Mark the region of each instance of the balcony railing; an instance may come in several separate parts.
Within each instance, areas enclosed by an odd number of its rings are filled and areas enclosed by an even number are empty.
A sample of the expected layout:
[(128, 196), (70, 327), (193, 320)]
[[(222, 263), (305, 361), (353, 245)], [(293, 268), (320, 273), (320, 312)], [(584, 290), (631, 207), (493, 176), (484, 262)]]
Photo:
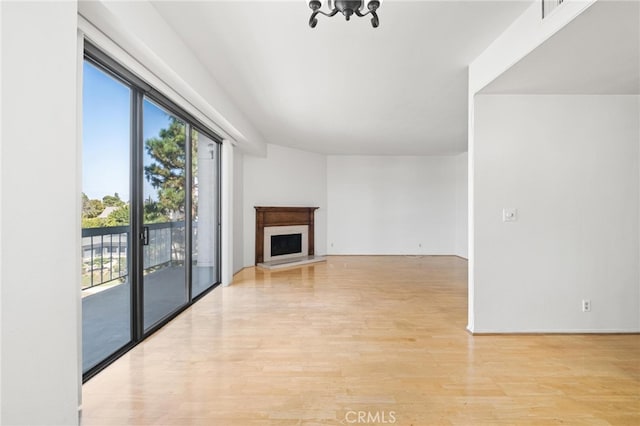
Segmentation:
[[(124, 282), (129, 274), (128, 268), (129, 226), (113, 226), (115, 227), (82, 228), (82, 251), (83, 259), (82, 286), (83, 290), (103, 284), (120, 281)], [(174, 262), (184, 262), (184, 256), (185, 226), (184, 222), (166, 222), (144, 225), (149, 228), (149, 244), (144, 246), (143, 259), (145, 271), (153, 270), (170, 264)]]

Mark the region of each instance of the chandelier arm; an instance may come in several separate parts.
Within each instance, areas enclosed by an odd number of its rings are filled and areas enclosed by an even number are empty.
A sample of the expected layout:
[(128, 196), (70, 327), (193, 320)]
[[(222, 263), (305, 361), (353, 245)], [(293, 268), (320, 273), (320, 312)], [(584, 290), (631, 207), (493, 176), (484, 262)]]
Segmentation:
[(316, 17), (319, 13), (319, 11), (318, 10), (314, 10), (311, 15), (311, 16), (309, 20), (309, 26), (314, 29), (318, 22)]
[(364, 17), (368, 15), (372, 15), (371, 22), (372, 26), (376, 29), (379, 25), (379, 19), (377, 15), (376, 10), (370, 10), (366, 13), (362, 13), (357, 9), (356, 8), (355, 14), (360, 17)]
[(325, 13), (325, 12), (318, 9), (314, 10), (309, 20), (309, 26), (314, 29), (317, 24), (317, 15), (320, 14), (325, 15), (323, 16), (331, 17), (337, 14), (340, 11), (336, 8), (329, 13)]
[(326, 13), (323, 11), (317, 10), (319, 11), (313, 12), (315, 13), (319, 13), (323, 15), (328, 17), (332, 17), (338, 13), (340, 11), (336, 8), (334, 8), (330, 13)]
[(371, 10), (370, 12), (372, 16), (371, 21), (372, 26), (376, 29), (379, 25), (379, 20), (377, 14), (375, 10)]

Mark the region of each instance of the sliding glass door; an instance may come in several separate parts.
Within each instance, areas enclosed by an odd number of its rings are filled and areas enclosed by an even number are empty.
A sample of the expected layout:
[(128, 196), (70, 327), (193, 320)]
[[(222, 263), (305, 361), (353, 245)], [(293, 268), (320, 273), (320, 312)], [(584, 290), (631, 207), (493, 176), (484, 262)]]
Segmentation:
[(143, 233), (144, 327), (145, 331), (173, 312), (186, 304), (188, 300), (188, 289), (186, 285), (186, 236), (185, 232), (186, 196), (186, 124), (149, 100), (145, 99), (143, 104), (144, 140), (143, 168), (144, 172), (143, 197), (144, 202)]
[(220, 246), (220, 172), (220, 139), (189, 115), (90, 45), (84, 62), (83, 89), (83, 182), (82, 243), (83, 372), (86, 379), (160, 327), (219, 282)]

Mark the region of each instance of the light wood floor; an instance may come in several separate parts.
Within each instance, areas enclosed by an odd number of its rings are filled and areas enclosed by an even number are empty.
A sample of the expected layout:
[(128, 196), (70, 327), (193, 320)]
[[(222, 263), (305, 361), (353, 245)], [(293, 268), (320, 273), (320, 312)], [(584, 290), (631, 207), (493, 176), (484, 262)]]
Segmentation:
[(238, 273), (232, 286), (216, 290), (86, 384), (83, 390), (83, 425), (336, 425), (347, 424), (448, 425), (537, 424), (640, 425), (640, 335), (585, 335), (471, 336), (465, 331), (467, 311), (466, 261), (453, 257), (396, 257), (328, 257), (328, 262), (289, 270), (264, 271), (251, 268)]

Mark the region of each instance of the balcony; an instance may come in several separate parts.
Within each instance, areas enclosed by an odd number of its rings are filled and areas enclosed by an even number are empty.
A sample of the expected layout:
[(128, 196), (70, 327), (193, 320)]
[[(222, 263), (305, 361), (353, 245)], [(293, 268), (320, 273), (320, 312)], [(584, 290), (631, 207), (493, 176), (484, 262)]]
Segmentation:
[[(83, 347), (83, 371), (87, 370), (131, 340), (131, 284), (127, 256), (130, 235), (128, 225), (113, 227), (91, 228), (82, 229), (82, 247), (83, 259), (82, 282)], [(149, 244), (144, 247), (143, 259), (144, 269), (144, 326), (145, 330), (187, 302), (187, 292), (185, 283), (184, 244), (185, 222), (166, 222), (149, 225)], [(217, 281), (214, 267), (194, 264), (192, 268), (192, 291), (196, 296)], [(197, 259), (197, 247), (193, 246), (193, 259)], [(194, 238), (197, 229), (194, 223)]]

